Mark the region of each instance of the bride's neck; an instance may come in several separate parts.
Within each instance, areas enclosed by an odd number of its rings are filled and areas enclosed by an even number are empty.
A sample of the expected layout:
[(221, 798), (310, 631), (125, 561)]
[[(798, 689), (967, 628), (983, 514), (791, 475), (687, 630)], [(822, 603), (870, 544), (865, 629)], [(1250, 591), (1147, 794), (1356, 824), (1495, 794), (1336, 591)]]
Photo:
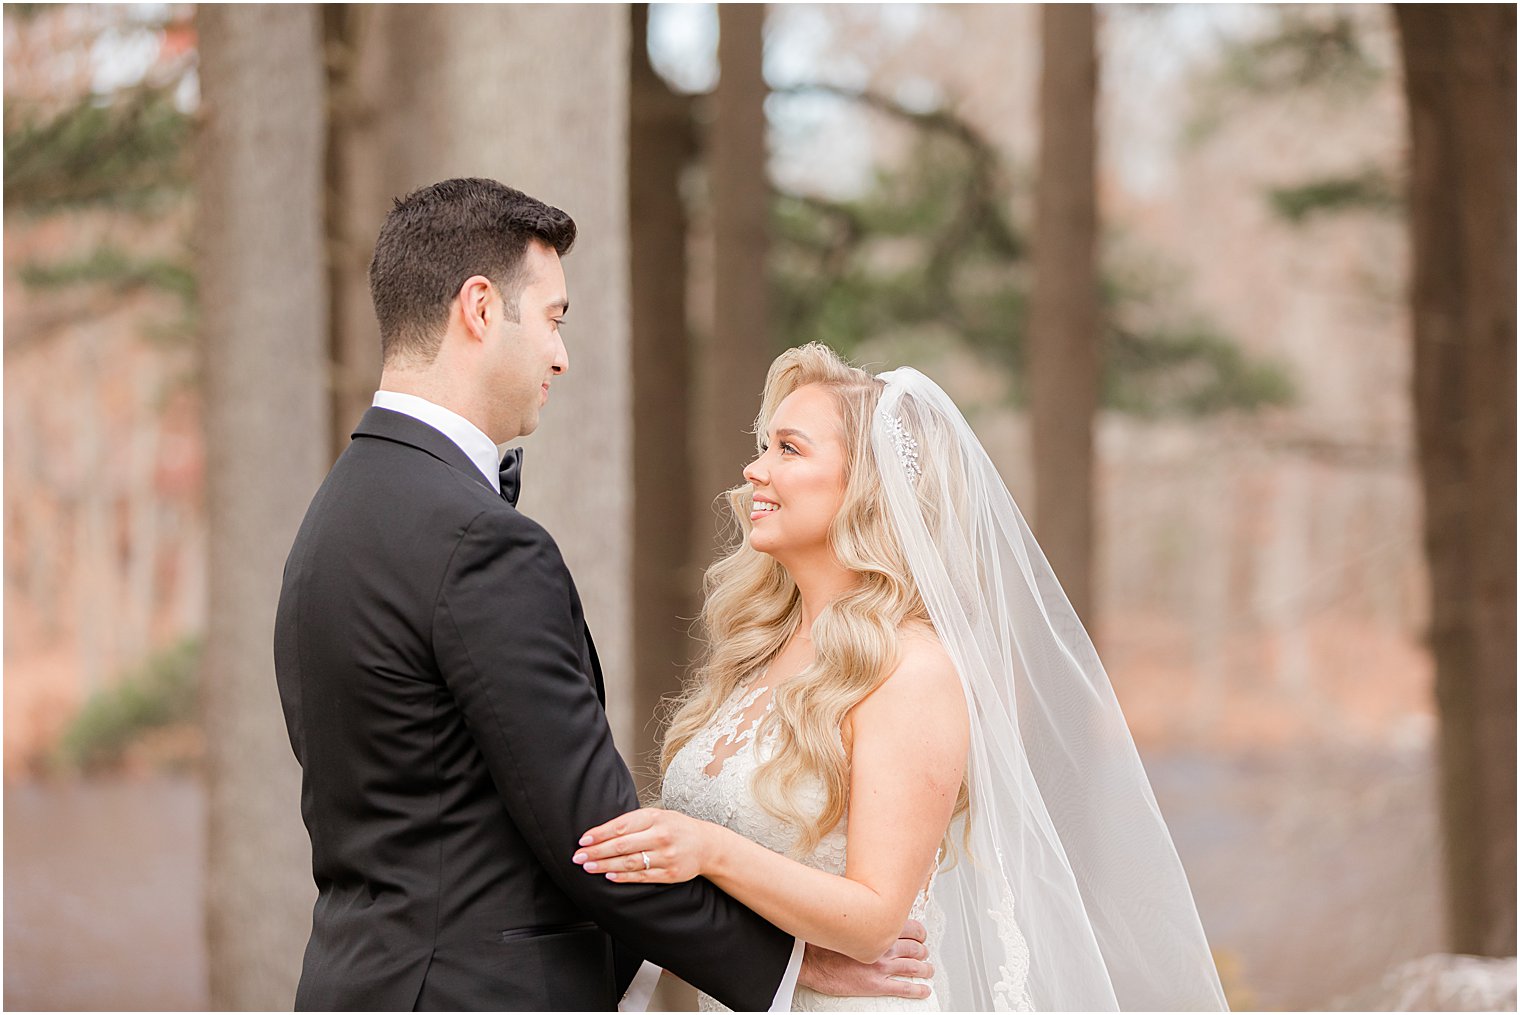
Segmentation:
[(802, 613), (799, 625), (799, 635), (805, 639), (810, 639), (812, 624), (825, 607), (851, 590), (858, 580), (854, 573), (831, 561), (788, 569), (798, 589), (801, 600)]

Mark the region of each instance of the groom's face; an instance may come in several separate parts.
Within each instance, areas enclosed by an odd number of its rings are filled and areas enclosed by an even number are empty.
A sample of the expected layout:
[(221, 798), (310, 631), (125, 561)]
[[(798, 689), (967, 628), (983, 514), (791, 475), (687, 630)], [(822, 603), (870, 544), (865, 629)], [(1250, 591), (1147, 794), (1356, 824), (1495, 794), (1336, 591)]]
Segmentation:
[(524, 285), (516, 300), (516, 313), (512, 313), (511, 293), (497, 295), (503, 301), (503, 311), (498, 317), (498, 327), (493, 331), (488, 361), (491, 378), (491, 391), (495, 404), (493, 439), (500, 443), (534, 432), (538, 425), (540, 411), (547, 402), (552, 379), (568, 370), (568, 355), (559, 332), (569, 305), (565, 277), (558, 253), (540, 242), (531, 242), (524, 256)]

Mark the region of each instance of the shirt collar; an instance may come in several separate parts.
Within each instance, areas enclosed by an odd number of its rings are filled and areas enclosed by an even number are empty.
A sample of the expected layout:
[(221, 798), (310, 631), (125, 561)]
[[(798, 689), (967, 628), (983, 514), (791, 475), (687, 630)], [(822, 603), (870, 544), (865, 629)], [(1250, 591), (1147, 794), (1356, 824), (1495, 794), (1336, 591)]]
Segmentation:
[(373, 406), (405, 414), (441, 432), (465, 453), (487, 479), (493, 489), (500, 493), (499, 469), (503, 450), (471, 422), (455, 412), (419, 396), (386, 390), (377, 390), (372, 402)]

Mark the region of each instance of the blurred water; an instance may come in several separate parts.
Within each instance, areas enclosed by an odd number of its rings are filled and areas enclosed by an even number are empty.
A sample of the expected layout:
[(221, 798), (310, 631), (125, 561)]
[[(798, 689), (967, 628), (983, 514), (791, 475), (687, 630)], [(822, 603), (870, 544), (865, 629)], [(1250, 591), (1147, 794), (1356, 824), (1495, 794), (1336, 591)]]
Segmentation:
[(202, 930), (204, 794), (198, 781), (189, 776), (167, 776), (12, 784), (4, 792), (4, 1008), (14, 1010), (195, 1010), (207, 1008), (206, 959)]
[[(1188, 875), (1232, 1002), (1239, 1008), (1309, 1010), (1369, 984), (1398, 962), (1440, 950), (1439, 859), (1432, 762), (1428, 750), (1361, 752), (1304, 749), (1270, 754), (1146, 754), (1145, 763)], [(4, 1002), (6, 1009), (204, 1009), (206, 958), (201, 927), (204, 800), (200, 782), (181, 775), (146, 778), (19, 784), (5, 790)]]

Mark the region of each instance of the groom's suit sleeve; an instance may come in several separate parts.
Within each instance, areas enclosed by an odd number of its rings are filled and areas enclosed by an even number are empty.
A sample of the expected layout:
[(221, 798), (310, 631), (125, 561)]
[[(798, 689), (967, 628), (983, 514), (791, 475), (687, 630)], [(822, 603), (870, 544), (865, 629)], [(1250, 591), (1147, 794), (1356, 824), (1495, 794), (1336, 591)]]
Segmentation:
[(443, 676), (481, 750), (509, 814), (555, 882), (589, 916), (621, 942), (738, 1011), (768, 1011), (788, 969), (795, 941), (703, 879), (669, 886), (616, 884), (571, 862), (584, 831), (639, 806), (633, 781), (617, 750), (582, 654), (584, 627), (575, 620), (569, 574), (552, 539), (539, 525), (512, 511), (487, 511), (476, 517), (461, 535), (440, 589), (433, 620), (434, 650)]

